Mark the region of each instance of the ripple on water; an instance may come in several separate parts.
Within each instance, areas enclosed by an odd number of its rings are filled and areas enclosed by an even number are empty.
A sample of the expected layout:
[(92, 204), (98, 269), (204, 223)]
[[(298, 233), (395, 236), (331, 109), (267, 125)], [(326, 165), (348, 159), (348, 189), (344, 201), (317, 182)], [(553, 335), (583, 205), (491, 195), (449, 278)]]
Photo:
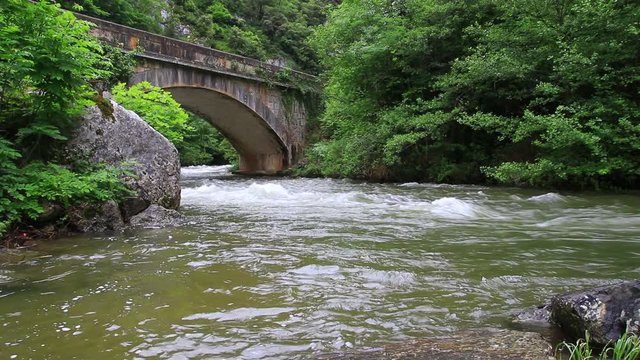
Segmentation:
[(257, 317), (272, 317), (295, 311), (295, 308), (240, 308), (224, 312), (202, 313), (194, 314), (184, 317), (183, 320), (191, 321), (194, 320), (200, 320), (229, 321), (243, 321), (253, 319)]

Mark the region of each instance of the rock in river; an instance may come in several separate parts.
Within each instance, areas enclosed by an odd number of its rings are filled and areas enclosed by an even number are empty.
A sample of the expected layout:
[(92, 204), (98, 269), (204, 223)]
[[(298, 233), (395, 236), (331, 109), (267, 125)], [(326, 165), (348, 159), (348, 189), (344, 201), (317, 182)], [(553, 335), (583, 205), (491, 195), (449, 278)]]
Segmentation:
[(157, 205), (151, 205), (145, 210), (143, 212), (132, 217), (130, 221), (131, 226), (145, 228), (161, 228), (180, 226), (185, 220), (184, 216), (175, 210), (163, 208)]
[(560, 327), (564, 334), (569, 337), (575, 339), (584, 337), (585, 331), (588, 331), (592, 343), (598, 345), (605, 345), (610, 341), (616, 341), (627, 329), (637, 334), (640, 330), (640, 281), (631, 281), (610, 286), (606, 286), (557, 296), (552, 299), (550, 307), (552, 322)]
[(113, 101), (108, 101), (100, 107), (94, 106), (87, 109), (80, 127), (74, 133), (67, 148), (67, 156), (71, 159), (85, 159), (95, 163), (105, 163), (116, 166), (127, 166), (133, 174), (125, 179), (129, 186), (136, 191), (137, 196), (121, 201), (121, 210), (125, 221), (144, 210), (151, 204), (156, 204), (169, 209), (178, 209), (180, 202), (180, 164), (177, 150), (168, 140), (152, 128), (134, 112), (127, 110)]

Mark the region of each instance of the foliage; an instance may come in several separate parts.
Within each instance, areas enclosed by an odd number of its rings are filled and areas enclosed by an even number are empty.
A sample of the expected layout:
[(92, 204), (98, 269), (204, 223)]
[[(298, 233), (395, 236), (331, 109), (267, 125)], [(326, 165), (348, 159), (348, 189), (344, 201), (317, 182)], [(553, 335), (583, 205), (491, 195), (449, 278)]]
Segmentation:
[(55, 7), (42, 2), (33, 4), (25, 0), (8, 0), (0, 9), (0, 134), (6, 138), (14, 138), (14, 144), (24, 155), (23, 162), (46, 156), (50, 145), (65, 139), (64, 134), (74, 126), (74, 120), (84, 106), (90, 105), (89, 96), (91, 92), (88, 82), (105, 76), (106, 72), (98, 70), (102, 51), (99, 43), (88, 34), (89, 24), (78, 20), (70, 13), (61, 13)]
[(625, 333), (615, 342), (604, 347), (598, 356), (593, 355), (594, 351), (589, 342), (589, 335), (585, 332), (585, 339), (580, 339), (575, 343), (570, 343), (564, 342), (558, 345), (556, 349), (556, 358), (563, 351), (568, 352), (569, 360), (635, 360), (640, 358), (640, 339), (632, 333)]
[(165, 33), (170, 36), (183, 38), (188, 41), (262, 60), (274, 60), (279, 63), (283, 61), (289, 66), (295, 67), (314, 72), (319, 69), (315, 53), (306, 40), (311, 33), (311, 28), (324, 22), (326, 10), (332, 3), (325, 0), (194, 0), (171, 0), (168, 11), (167, 24)]
[(192, 114), (190, 115), (174, 100), (171, 94), (146, 82), (127, 88), (123, 83), (116, 85), (113, 89), (114, 99), (123, 106), (138, 113), (145, 121), (174, 144), (180, 153), (181, 163), (184, 166), (192, 165), (237, 163), (237, 156), (231, 144), (214, 128), (205, 120)]
[(100, 67), (110, 75), (103, 77), (104, 87), (105, 89), (109, 89), (118, 84), (128, 82), (133, 74), (136, 65), (135, 52), (125, 52), (118, 48), (106, 44), (102, 44), (102, 48), (104, 49), (103, 60), (100, 64)]
[(80, 172), (74, 172), (57, 164), (34, 161), (21, 168), (12, 167), (5, 162), (0, 177), (0, 217), (0, 234), (6, 232), (11, 224), (30, 219), (34, 221), (43, 210), (43, 202), (55, 203), (67, 207), (77, 202), (97, 202), (109, 200), (117, 200), (130, 193), (120, 178), (122, 171), (116, 168), (106, 167), (90, 168)]
[(466, 182), (495, 181), (499, 183), (538, 186), (570, 186), (583, 188), (632, 187), (640, 185), (640, 95), (639, 31), (640, 3), (629, 1), (590, 0), (530, 0), (499, 2), (492, 0), (457, 1), (385, 0), (344, 1), (330, 14), (329, 21), (314, 32), (312, 42), (327, 69), (326, 111), (322, 119), (323, 142), (314, 146), (308, 162), (323, 175), (367, 178), (384, 166), (389, 180), (408, 180)]
[(64, 8), (82, 12), (88, 15), (103, 18), (110, 21), (144, 30), (157, 32), (161, 31), (162, 13), (166, 6), (166, 2), (161, 0), (61, 0), (60, 2)]
[(188, 113), (174, 100), (171, 94), (147, 82), (143, 82), (128, 88), (122, 82), (112, 89), (114, 100), (126, 108), (136, 112), (150, 125), (178, 147), (181, 146), (184, 140), (184, 134), (193, 130), (187, 126)]
[(66, 135), (75, 125), (82, 108), (90, 104), (93, 93), (89, 83), (111, 75), (107, 69), (110, 65), (102, 63), (100, 44), (88, 34), (90, 24), (76, 19), (73, 14), (60, 12), (58, 7), (43, 1), (35, 3), (25, 0), (5, 0), (0, 7), (0, 236), (14, 224), (37, 216), (42, 210), (43, 201), (58, 202), (66, 206), (75, 201), (98, 201), (117, 198), (127, 190), (118, 178), (119, 172), (110, 168), (86, 169), (74, 171), (56, 164), (59, 146), (66, 140)]
[(179, 149), (181, 165), (185, 166), (200, 165), (219, 165), (232, 164), (236, 165), (238, 162), (238, 154), (229, 141), (216, 129), (206, 120), (193, 114), (189, 114), (187, 125), (193, 130), (185, 134), (183, 144)]

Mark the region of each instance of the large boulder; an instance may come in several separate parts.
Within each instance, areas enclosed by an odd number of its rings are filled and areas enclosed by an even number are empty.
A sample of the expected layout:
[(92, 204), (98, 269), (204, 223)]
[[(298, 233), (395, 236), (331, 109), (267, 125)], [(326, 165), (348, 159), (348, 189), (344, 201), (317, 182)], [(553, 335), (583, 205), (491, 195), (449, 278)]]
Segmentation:
[(180, 165), (178, 152), (171, 142), (156, 131), (136, 114), (109, 100), (104, 100), (100, 107), (94, 106), (87, 109), (81, 125), (74, 133), (66, 149), (67, 156), (71, 159), (83, 159), (95, 163), (105, 163), (116, 166), (126, 166), (133, 175), (124, 178), (128, 185), (135, 191), (137, 195), (121, 201), (121, 210), (125, 221), (145, 210), (150, 204), (156, 204), (168, 209), (177, 209), (180, 204)]
[(640, 327), (640, 281), (632, 281), (610, 286), (606, 286), (557, 296), (552, 299), (550, 304), (551, 322), (559, 326), (565, 335), (575, 339), (584, 337), (586, 330), (589, 334), (590, 340), (594, 345), (605, 345), (611, 341), (615, 341), (625, 332), (630, 331), (638, 334)]

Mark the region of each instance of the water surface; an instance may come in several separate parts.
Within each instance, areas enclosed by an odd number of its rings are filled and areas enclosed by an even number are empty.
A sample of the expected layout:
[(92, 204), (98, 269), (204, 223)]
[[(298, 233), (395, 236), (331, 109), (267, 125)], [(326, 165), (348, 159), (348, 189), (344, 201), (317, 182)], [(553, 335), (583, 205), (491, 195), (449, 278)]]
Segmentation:
[(532, 190), (424, 184), (368, 184), (341, 180), (249, 178), (231, 176), (226, 167), (184, 168), (182, 211), (189, 217), (189, 225), (174, 229), (144, 230), (57, 240), (40, 245), (38, 254), (19, 263), (0, 265), (0, 358), (103, 359), (123, 358), (304, 359), (317, 352), (376, 347), (380, 344), (486, 326), (507, 327), (510, 312), (538, 304), (555, 293), (637, 278), (640, 274), (640, 199), (636, 195), (566, 194)]

